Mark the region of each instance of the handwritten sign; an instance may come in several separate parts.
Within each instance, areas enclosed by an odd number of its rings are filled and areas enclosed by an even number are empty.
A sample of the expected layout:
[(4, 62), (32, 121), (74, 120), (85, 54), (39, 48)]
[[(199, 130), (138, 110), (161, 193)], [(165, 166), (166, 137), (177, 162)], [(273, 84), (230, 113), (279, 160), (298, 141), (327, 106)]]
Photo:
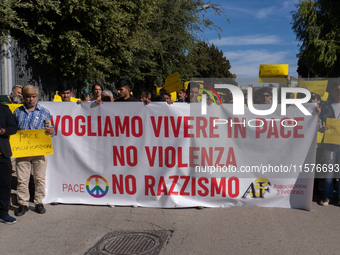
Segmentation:
[(166, 78), (164, 87), (167, 92), (169, 93), (177, 91), (183, 89), (183, 87), (180, 80), (179, 73), (177, 72), (173, 74)]
[(16, 110), (14, 109), (16, 109), (23, 105), (24, 104), (5, 104), (8, 106), (12, 113)]
[(330, 127), (330, 129), (325, 131), (325, 134), (324, 143), (335, 144), (340, 144), (340, 119), (331, 118), (327, 118), (326, 121), (326, 126)]
[(259, 76), (258, 83), (270, 83), (287, 84), (286, 76), (288, 75), (288, 71), (289, 65), (287, 64), (277, 64), (275, 65), (261, 64), (259, 68)]
[(320, 80), (316, 81), (299, 81), (299, 87), (303, 87), (308, 89), (311, 92), (313, 92), (320, 95), (322, 97), (323, 97), (325, 93), (327, 88), (328, 82), (327, 80)]
[(38, 129), (36, 130), (20, 130), (14, 135), (10, 135), (10, 142), (12, 153), (13, 153), (12, 158), (28, 157), (33, 156), (38, 156), (52, 154), (54, 153), (50, 134), (46, 134), (44, 129)]
[(280, 77), (288, 75), (288, 69), (289, 65), (287, 64), (268, 65), (261, 64), (259, 70), (259, 77)]

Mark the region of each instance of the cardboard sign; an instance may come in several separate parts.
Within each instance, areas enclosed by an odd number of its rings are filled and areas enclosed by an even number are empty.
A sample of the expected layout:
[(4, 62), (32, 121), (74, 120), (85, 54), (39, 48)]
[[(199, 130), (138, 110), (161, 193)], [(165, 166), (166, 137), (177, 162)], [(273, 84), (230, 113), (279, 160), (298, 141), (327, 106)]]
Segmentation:
[(175, 73), (166, 78), (164, 87), (165, 89), (168, 93), (175, 92), (179, 90), (183, 89), (178, 72)]
[(299, 87), (303, 87), (308, 89), (311, 92), (313, 92), (323, 97), (325, 93), (327, 88), (328, 82), (327, 80), (320, 80), (318, 81), (300, 81), (299, 83)]
[(10, 136), (10, 142), (12, 153), (13, 153), (12, 158), (28, 157), (33, 156), (38, 156), (52, 154), (54, 153), (52, 144), (51, 135), (45, 133), (45, 129), (38, 129), (36, 130), (20, 130), (15, 134)]
[(287, 84), (287, 81), (286, 76), (288, 75), (288, 71), (289, 65), (287, 64), (281, 64), (271, 65), (261, 64), (259, 68), (259, 76), (258, 83), (270, 83)]
[(340, 144), (340, 119), (331, 118), (327, 118), (326, 121), (326, 126), (330, 127), (330, 129), (325, 131), (325, 134), (324, 143), (335, 144)]
[(259, 77), (282, 77), (288, 75), (288, 69), (289, 65), (287, 64), (268, 65), (261, 64), (259, 70)]

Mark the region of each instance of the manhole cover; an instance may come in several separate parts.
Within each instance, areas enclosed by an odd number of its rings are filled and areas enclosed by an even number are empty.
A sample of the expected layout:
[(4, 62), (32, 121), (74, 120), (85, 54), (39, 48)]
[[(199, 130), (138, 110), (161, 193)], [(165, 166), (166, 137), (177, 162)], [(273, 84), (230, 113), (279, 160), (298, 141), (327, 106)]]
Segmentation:
[(139, 254), (148, 255), (154, 255), (159, 254), (165, 242), (168, 238), (171, 233), (170, 231), (153, 231), (149, 232), (111, 232), (107, 234), (93, 247), (84, 255), (114, 254), (125, 255)]

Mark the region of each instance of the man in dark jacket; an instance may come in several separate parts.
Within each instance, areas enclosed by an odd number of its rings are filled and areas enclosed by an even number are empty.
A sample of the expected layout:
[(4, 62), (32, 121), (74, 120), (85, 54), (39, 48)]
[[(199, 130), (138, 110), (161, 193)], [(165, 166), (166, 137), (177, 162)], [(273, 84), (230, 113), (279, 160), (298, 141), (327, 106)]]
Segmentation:
[(12, 155), (11, 149), (9, 141), (9, 135), (15, 134), (17, 131), (17, 124), (15, 120), (14, 116), (9, 109), (8, 106), (0, 104), (0, 220), (8, 224), (12, 224), (16, 223), (16, 219), (8, 215), (8, 207), (10, 202), (11, 190), (12, 164), (11, 163), (10, 158)]
[[(327, 118), (331, 118), (340, 119), (340, 82), (336, 83), (338, 84), (333, 85), (331, 92), (330, 99), (323, 104), (320, 115), (319, 114), (320, 122), (320, 126), (319, 132), (324, 132), (331, 127), (326, 126), (326, 122)], [(335, 172), (339, 172), (340, 156), (340, 144), (332, 144), (324, 143), (324, 137), (320, 146), (320, 147), (324, 149), (324, 154), (325, 158), (324, 162), (327, 166), (332, 165)], [(333, 190), (333, 171), (327, 171), (325, 178), (325, 193), (320, 203), (322, 205), (327, 205), (330, 203), (334, 193)], [(340, 184), (339, 186), (339, 190), (338, 195), (340, 199)], [(330, 167), (327, 168), (330, 169)], [(340, 200), (339, 202), (340, 206)]]

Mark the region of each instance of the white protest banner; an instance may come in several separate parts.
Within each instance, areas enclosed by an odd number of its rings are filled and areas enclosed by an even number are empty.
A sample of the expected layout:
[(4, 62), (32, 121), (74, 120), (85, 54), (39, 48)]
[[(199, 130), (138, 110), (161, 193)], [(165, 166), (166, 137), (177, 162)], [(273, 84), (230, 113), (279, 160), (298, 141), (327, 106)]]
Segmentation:
[[(232, 105), (208, 106), (208, 115), (204, 116), (195, 113), (201, 110), (200, 104), (177, 103), (170, 105), (162, 102), (145, 105), (139, 102), (127, 103), (109, 102), (98, 105), (94, 103), (72, 104), (41, 102), (51, 113), (56, 133), (53, 139), (54, 155), (49, 156), (47, 175), (47, 193), (44, 203), (58, 202), (63, 203), (131, 205), (168, 208), (201, 206), (210, 207), (251, 206), (280, 207), (311, 209), (313, 182), (312, 166), (315, 162), (317, 115), (306, 116), (293, 105), (288, 107), (286, 116), (281, 116), (280, 107), (272, 114), (262, 118), (252, 114), (246, 107), (244, 116), (232, 116)], [(313, 108), (314, 104), (304, 104), (309, 111)]]

